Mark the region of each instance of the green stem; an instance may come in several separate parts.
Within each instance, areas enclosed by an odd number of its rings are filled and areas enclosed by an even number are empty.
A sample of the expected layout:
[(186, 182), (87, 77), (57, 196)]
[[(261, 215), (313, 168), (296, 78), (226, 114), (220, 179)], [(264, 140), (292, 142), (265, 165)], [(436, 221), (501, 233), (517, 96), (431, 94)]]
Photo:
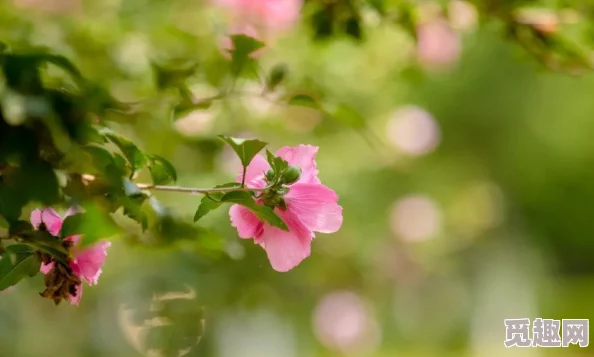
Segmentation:
[(178, 192), (194, 194), (202, 194), (206, 195), (214, 193), (224, 193), (240, 191), (253, 192), (259, 192), (268, 190), (270, 187), (255, 188), (239, 187), (210, 188), (195, 188), (176, 186), (155, 185), (151, 184), (137, 183), (137, 187), (144, 190), (152, 190), (161, 191)]

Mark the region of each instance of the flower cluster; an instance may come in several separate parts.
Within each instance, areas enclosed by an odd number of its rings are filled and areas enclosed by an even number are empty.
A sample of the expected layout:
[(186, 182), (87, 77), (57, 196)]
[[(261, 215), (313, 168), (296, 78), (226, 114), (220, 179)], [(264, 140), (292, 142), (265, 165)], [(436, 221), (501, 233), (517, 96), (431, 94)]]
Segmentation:
[[(64, 298), (74, 305), (78, 305), (82, 295), (83, 281), (90, 285), (96, 285), (106, 257), (106, 250), (111, 244), (107, 241), (100, 241), (87, 247), (79, 248), (81, 238), (80, 234), (64, 238), (62, 243), (69, 253), (68, 264), (64, 264), (47, 255), (42, 255), (42, 265), (40, 270), (45, 276), (46, 289), (41, 295), (52, 300), (58, 305)], [(58, 239), (62, 228), (63, 220), (56, 211), (51, 208), (45, 208), (41, 210), (37, 209), (32, 212), (30, 219), (34, 229), (45, 230)], [(71, 209), (66, 212), (65, 217), (76, 213), (76, 210)]]

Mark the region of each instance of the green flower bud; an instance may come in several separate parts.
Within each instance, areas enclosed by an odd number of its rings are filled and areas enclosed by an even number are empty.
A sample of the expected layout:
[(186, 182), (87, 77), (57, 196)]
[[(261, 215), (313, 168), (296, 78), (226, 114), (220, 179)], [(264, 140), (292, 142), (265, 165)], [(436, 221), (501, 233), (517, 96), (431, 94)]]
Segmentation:
[(299, 180), (301, 173), (301, 168), (294, 166), (290, 165), (283, 173), (283, 177), (282, 178), (284, 183), (287, 184), (292, 184)]
[(271, 169), (269, 170), (265, 173), (265, 175), (267, 180), (269, 181), (273, 180), (275, 176), (275, 172)]

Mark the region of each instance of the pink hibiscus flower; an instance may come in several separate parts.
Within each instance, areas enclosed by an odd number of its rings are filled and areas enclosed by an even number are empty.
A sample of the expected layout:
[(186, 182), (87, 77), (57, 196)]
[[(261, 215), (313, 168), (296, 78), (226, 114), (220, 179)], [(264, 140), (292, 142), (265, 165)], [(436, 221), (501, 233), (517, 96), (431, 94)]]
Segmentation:
[[(276, 155), (284, 159), (291, 165), (298, 166), (302, 172), (298, 181), (289, 186), (289, 191), (283, 197), (286, 204), (285, 211), (278, 206), (274, 209), (287, 225), (290, 231), (284, 231), (259, 220), (251, 211), (240, 205), (233, 205), (230, 209), (230, 217), (233, 226), (237, 228), (239, 237), (246, 239), (253, 238), (255, 243), (263, 247), (273, 268), (280, 272), (285, 272), (293, 268), (310, 255), (310, 246), (315, 232), (328, 233), (336, 232), (342, 226), (342, 207), (337, 204), (338, 197), (334, 191), (322, 184), (317, 176), (318, 172), (315, 159), (319, 147), (309, 145), (301, 145), (294, 147), (284, 147), (277, 151)], [(266, 186), (265, 173), (271, 168), (265, 158), (261, 155), (257, 155), (246, 169), (246, 186), (254, 188)]]
[[(81, 249), (76, 248), (80, 244), (81, 235), (74, 235), (65, 238), (65, 241), (73, 242), (70, 251), (70, 256), (69, 265), (72, 272), (81, 282), (76, 288), (76, 291), (71, 293), (68, 297), (69, 302), (74, 305), (78, 305), (82, 295), (82, 281), (90, 285), (96, 285), (99, 277), (102, 271), (101, 268), (103, 266), (106, 256), (106, 249), (112, 244), (107, 241), (100, 241), (94, 244)], [(57, 212), (51, 208), (45, 208), (41, 210), (37, 209), (31, 213), (30, 220), (35, 229), (39, 229), (40, 225), (43, 224), (49, 233), (54, 236), (58, 236), (62, 227), (63, 221)], [(49, 274), (55, 267), (54, 261), (47, 264), (42, 264), (40, 271), (44, 274)], [(73, 209), (69, 209), (66, 213), (64, 218), (78, 212)]]

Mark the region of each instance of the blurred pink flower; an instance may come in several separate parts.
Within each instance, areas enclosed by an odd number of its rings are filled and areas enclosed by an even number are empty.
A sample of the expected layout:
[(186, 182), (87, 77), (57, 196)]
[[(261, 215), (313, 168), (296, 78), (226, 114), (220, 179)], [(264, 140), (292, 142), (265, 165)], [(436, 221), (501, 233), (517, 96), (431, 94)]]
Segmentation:
[[(293, 27), (298, 21), (303, 0), (213, 0), (214, 3), (222, 8), (228, 16), (230, 25), (228, 34), (243, 34), (262, 41), (271, 39), (277, 36), (279, 32), (287, 30)], [(221, 47), (227, 51), (232, 48), (231, 40), (226, 35), (221, 41)], [(254, 57), (263, 52), (260, 50), (253, 53)]]
[(457, 61), (459, 57), (461, 49), (461, 45), (459, 36), (450, 26), (445, 20), (440, 19), (420, 24), (417, 28), (417, 56), (420, 63), (427, 67), (441, 67), (450, 65)]
[[(259, 220), (252, 212), (240, 205), (233, 205), (230, 209), (230, 217), (233, 226), (237, 228), (239, 236), (244, 239), (253, 238), (255, 243), (263, 247), (274, 270), (285, 272), (295, 267), (304, 259), (310, 255), (310, 249), (311, 241), (315, 236), (314, 232), (331, 233), (338, 231), (342, 224), (342, 207), (337, 203), (338, 197), (334, 191), (321, 183), (317, 176), (318, 172), (316, 166), (315, 157), (319, 148), (311, 145), (300, 145), (295, 147), (284, 147), (277, 151), (276, 155), (282, 158), (292, 165), (300, 167), (302, 172), (298, 181), (290, 186), (290, 190), (284, 197), (286, 204), (286, 211), (278, 207), (274, 210), (289, 227), (289, 231), (284, 231)], [(265, 186), (265, 173), (270, 167), (265, 158), (258, 154), (248, 167), (246, 174), (246, 185), (253, 188)]]
[[(64, 239), (73, 243), (71, 251), (70, 261), (69, 261), (73, 274), (83, 281), (90, 285), (96, 285), (99, 277), (102, 271), (101, 269), (105, 261), (106, 255), (106, 250), (112, 243), (103, 240), (81, 249), (77, 248), (80, 243), (81, 235), (72, 235)], [(58, 236), (62, 227), (63, 221), (57, 212), (51, 208), (45, 208), (41, 210), (37, 209), (31, 213), (30, 220), (35, 229), (39, 229), (40, 225), (43, 223), (50, 234)], [(70, 303), (77, 306), (82, 296), (82, 282), (77, 288), (76, 294), (71, 294), (69, 298)], [(44, 274), (48, 274), (54, 267), (55, 263), (52, 262), (48, 264), (42, 264), (40, 271)], [(76, 213), (76, 209), (69, 209), (65, 214), (64, 218)]]

